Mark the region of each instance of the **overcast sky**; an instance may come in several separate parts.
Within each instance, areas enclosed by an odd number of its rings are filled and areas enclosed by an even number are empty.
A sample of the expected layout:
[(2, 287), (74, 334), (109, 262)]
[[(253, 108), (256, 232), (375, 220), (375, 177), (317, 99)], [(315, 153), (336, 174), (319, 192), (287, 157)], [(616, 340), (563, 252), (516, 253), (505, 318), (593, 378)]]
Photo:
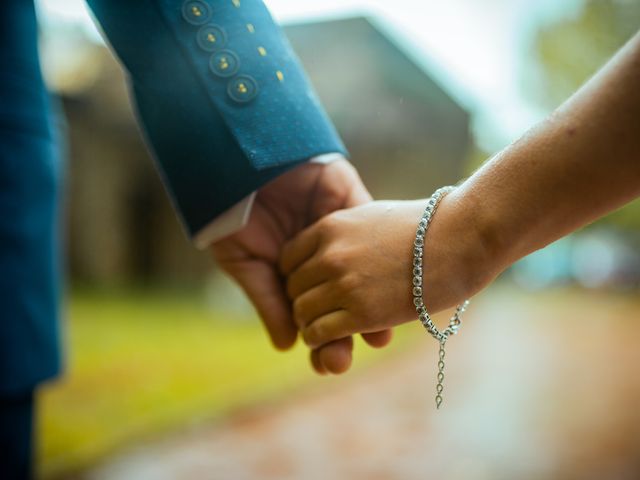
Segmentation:
[[(267, 4), (276, 18), (283, 22), (307, 21), (322, 18), (340, 17), (355, 14), (371, 16), (439, 80), (458, 100), (475, 113), (474, 131), (481, 146), (490, 151), (496, 150), (517, 137), (544, 114), (528, 102), (520, 87), (521, 64), (526, 61), (526, 45), (534, 28), (550, 19), (573, 14), (581, 1), (574, 0), (424, 0), (266, 0)], [(78, 22), (96, 35), (83, 0), (38, 0), (41, 19), (46, 27), (48, 23), (58, 21)]]

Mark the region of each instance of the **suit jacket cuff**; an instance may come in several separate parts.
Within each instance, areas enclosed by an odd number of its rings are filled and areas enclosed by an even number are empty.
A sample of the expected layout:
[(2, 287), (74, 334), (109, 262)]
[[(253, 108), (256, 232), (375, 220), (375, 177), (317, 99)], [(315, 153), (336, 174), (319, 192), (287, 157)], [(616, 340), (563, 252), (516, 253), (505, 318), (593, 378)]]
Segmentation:
[(310, 158), (330, 152), (347, 153), (283, 33), (273, 20), (262, 1), (174, 0), (87, 0), (110, 43), (127, 70), (134, 105), (146, 140), (174, 206), (189, 235), (196, 238), (214, 220), (272, 180)]

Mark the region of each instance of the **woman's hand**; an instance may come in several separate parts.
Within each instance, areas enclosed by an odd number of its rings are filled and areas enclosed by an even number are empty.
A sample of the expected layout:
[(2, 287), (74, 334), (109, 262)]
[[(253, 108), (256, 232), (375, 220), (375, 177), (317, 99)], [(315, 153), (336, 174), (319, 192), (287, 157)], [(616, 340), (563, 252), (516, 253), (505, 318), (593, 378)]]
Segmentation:
[[(286, 295), (283, 282), (278, 272), (278, 261), (282, 247), (300, 231), (320, 218), (338, 209), (347, 208), (369, 202), (371, 198), (355, 169), (345, 159), (327, 164), (306, 163), (284, 174), (259, 190), (249, 221), (245, 228), (213, 245), (212, 251), (220, 266), (241, 285), (257, 309), (275, 346), (280, 349), (286, 349), (292, 346), (298, 336), (298, 331), (292, 319), (291, 305)], [(344, 338), (313, 353), (311, 359), (315, 370), (319, 373), (341, 373), (350, 367), (353, 341), (349, 338)], [(377, 332), (364, 335), (365, 341), (375, 347), (385, 346), (390, 340), (392, 332)]]
[[(327, 216), (303, 232), (284, 247), (280, 262), (281, 271), (288, 276), (287, 291), (293, 302), (294, 319), (301, 331), (305, 342), (313, 349), (356, 333), (376, 332), (416, 319), (411, 290), (413, 245), (417, 225), (427, 201), (411, 201), (375, 202), (348, 210), (339, 211)], [(458, 224), (456, 220), (456, 203), (452, 193), (443, 200), (426, 235), (424, 278), (425, 303), (432, 313), (454, 305), (486, 284), (493, 277), (476, 272), (490, 272), (482, 268), (484, 249), (471, 226)]]

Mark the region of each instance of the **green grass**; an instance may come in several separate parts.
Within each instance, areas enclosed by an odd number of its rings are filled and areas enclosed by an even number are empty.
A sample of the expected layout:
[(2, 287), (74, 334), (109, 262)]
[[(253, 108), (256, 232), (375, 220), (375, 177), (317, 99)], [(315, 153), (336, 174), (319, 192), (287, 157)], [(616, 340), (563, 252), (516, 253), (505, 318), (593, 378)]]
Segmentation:
[[(299, 345), (292, 352), (280, 353), (271, 347), (260, 324), (251, 315), (224, 314), (211, 311), (202, 298), (168, 293), (102, 294), (85, 292), (72, 295), (66, 321), (67, 365), (65, 377), (44, 388), (39, 398), (38, 463), (42, 477), (52, 477), (86, 468), (119, 448), (198, 422), (219, 418), (235, 409), (269, 399), (275, 399), (296, 389), (322, 381), (311, 372), (305, 349)], [(356, 367), (363, 367), (382, 354), (364, 347), (358, 342), (356, 346)], [(401, 347), (410, 335), (403, 334), (394, 344)]]

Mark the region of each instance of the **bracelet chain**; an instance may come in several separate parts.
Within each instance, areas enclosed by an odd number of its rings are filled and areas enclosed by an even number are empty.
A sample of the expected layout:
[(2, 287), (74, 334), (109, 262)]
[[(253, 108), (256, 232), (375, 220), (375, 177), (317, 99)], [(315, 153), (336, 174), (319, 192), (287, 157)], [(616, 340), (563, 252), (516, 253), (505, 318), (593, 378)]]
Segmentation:
[(436, 394), (436, 406), (439, 410), (443, 400), (442, 395), (444, 387), (444, 369), (445, 345), (448, 337), (457, 333), (461, 325), (461, 317), (470, 303), (468, 299), (457, 307), (446, 328), (440, 331), (432, 320), (424, 304), (423, 295), (423, 274), (424, 262), (423, 257), (426, 232), (441, 200), (449, 193), (456, 188), (452, 186), (439, 188), (430, 198), (417, 228), (413, 252), (413, 273), (412, 290), (414, 306), (421, 322), (425, 328), (439, 343), (439, 355)]

